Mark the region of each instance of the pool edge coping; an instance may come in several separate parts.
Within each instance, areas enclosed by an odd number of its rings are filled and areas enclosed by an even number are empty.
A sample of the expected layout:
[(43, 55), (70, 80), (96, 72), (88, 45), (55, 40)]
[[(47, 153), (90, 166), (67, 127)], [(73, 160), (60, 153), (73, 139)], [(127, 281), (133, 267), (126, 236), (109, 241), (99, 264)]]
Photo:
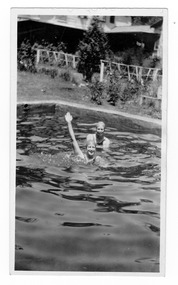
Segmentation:
[(47, 100), (39, 101), (35, 100), (33, 101), (21, 101), (17, 102), (17, 105), (30, 104), (51, 104), (64, 105), (72, 107), (94, 111), (103, 112), (110, 114), (122, 116), (131, 119), (139, 120), (146, 122), (155, 124), (161, 128), (162, 126), (162, 120), (149, 118), (147, 117), (131, 114), (124, 112), (113, 110), (109, 110), (105, 108), (102, 107), (88, 106), (78, 103), (76, 103), (60, 100)]

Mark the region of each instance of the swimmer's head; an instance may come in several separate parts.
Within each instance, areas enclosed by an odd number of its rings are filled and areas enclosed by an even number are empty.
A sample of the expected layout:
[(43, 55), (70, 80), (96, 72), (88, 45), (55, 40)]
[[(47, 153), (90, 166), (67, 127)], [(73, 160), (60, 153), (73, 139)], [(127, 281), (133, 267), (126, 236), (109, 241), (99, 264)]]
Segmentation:
[(86, 147), (87, 147), (91, 145), (96, 148), (96, 145), (93, 139), (90, 139), (86, 140)]
[(105, 129), (105, 123), (101, 121), (99, 122), (98, 122), (96, 126), (98, 127), (101, 126)]
[(96, 150), (96, 145), (94, 141), (92, 140), (87, 140), (86, 143), (87, 152), (87, 156), (90, 158), (93, 158), (95, 156)]
[(105, 127), (105, 123), (103, 122), (98, 122), (96, 126), (96, 131), (97, 135), (101, 135), (100, 136), (104, 135)]

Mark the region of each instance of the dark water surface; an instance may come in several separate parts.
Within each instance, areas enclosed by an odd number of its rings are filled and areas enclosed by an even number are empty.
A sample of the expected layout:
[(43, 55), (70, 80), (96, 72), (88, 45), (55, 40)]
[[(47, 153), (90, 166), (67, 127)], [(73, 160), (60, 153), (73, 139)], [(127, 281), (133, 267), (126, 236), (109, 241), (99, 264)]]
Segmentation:
[[(68, 271), (135, 272), (159, 272), (160, 218), (160, 158), (161, 140), (159, 135), (150, 133), (132, 122), (125, 125), (117, 119), (114, 124), (108, 119), (106, 131), (106, 135), (112, 142), (110, 150), (107, 154), (99, 152), (106, 162), (103, 166), (75, 164), (69, 161), (66, 156), (72, 149), (72, 147), (64, 117), (64, 112), (54, 107), (33, 108), (26, 106), (18, 110), (17, 130), (16, 211), (16, 229), (15, 270), (50, 271)], [(74, 118), (73, 124), (76, 137), (82, 149), (85, 150), (85, 139), (87, 134), (95, 130), (91, 127), (82, 126), (82, 123), (89, 123), (96, 122), (97, 115), (78, 117), (77, 111), (73, 114)]]

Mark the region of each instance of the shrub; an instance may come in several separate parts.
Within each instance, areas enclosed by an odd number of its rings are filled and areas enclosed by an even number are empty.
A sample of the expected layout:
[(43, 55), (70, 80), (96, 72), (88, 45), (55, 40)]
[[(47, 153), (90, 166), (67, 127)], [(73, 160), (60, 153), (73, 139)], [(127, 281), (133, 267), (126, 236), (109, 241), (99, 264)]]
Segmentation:
[(22, 42), (20, 48), (18, 49), (17, 58), (17, 65), (19, 70), (22, 70), (34, 72), (36, 71), (35, 64), (35, 59), (36, 51), (33, 49), (31, 44), (29, 40), (27, 40)]
[(115, 72), (110, 72), (109, 77), (109, 79), (107, 85), (107, 101), (111, 104), (115, 106), (117, 102), (118, 101), (125, 102), (129, 100), (132, 100), (135, 95), (139, 95), (139, 92), (141, 89), (142, 88), (140, 84), (134, 80), (130, 81), (127, 80), (129, 79), (123, 78), (122, 78), (117, 70), (113, 71)]
[(83, 79), (83, 75), (80, 73), (74, 72), (76, 71), (71, 71), (71, 75), (72, 79), (71, 77), (72, 84), (73, 83), (77, 85), (80, 85), (82, 83)]
[(95, 73), (92, 75), (91, 82), (94, 83), (95, 83), (95, 82), (100, 80), (100, 73)]
[(50, 74), (51, 78), (54, 78), (58, 76), (58, 73), (57, 69), (51, 69)]
[(118, 71), (114, 70), (114, 71), (109, 73), (108, 76), (107, 88), (105, 89), (107, 89), (107, 93), (108, 101), (109, 103), (115, 106), (116, 103), (119, 97), (119, 94), (121, 89), (121, 85), (119, 83), (120, 77)]
[(71, 81), (72, 78), (71, 71), (69, 68), (63, 68), (65, 69), (61, 69), (60, 72), (60, 77), (64, 79), (66, 81)]
[(140, 91), (142, 87), (141, 86), (138, 82), (134, 81), (130, 82), (126, 78), (122, 78), (117, 70), (114, 71), (109, 73), (107, 80), (105, 83), (99, 81), (99, 78), (95, 77), (93, 77), (93, 79), (92, 84), (91, 82), (89, 86), (91, 93), (91, 101), (95, 102), (100, 105), (102, 104), (102, 99), (106, 99), (111, 105), (115, 106), (118, 101), (125, 102), (132, 99), (136, 95), (138, 96)]
[[(36, 72), (35, 62), (36, 58), (36, 50), (37, 48), (46, 49), (50, 51), (59, 51), (63, 50), (65, 53), (66, 49), (66, 45), (62, 42), (58, 42), (56, 46), (52, 43), (47, 42), (44, 40), (40, 41), (42, 42), (37, 42), (33, 43), (26, 39), (21, 43), (21, 44), (19, 48), (18, 49), (17, 57), (18, 69), (27, 71)], [(43, 59), (43, 61), (44, 63), (48, 61), (48, 59), (47, 57)], [(50, 76), (54, 76), (54, 73), (53, 75)]]
[(51, 78), (54, 78), (58, 76), (59, 74), (58, 69), (56, 68), (47, 67), (41, 66), (43, 67), (38, 68), (38, 72), (41, 73), (43, 73), (47, 75), (51, 76)]
[[(126, 50), (121, 52), (117, 52), (115, 55), (115, 58), (118, 58), (120, 62), (130, 65), (134, 65), (153, 68), (158, 67), (156, 68), (161, 68), (160, 58), (152, 58), (150, 53), (145, 51), (139, 47), (135, 47), (137, 48), (130, 48)], [(115, 60), (116, 62), (118, 61), (116, 60)]]
[(158, 89), (161, 85), (162, 84), (158, 81), (151, 81), (149, 82), (148, 82), (147, 86), (146, 91), (148, 95), (149, 96), (153, 97), (157, 97), (158, 93)]
[(138, 96), (140, 91), (142, 87), (141, 86), (138, 82), (134, 81), (133, 82), (129, 81), (125, 85), (120, 95), (120, 100), (124, 102), (131, 100), (132, 100), (135, 95), (137, 95)]
[(100, 82), (97, 78), (94, 82), (89, 84), (89, 88), (91, 92), (91, 101), (92, 101), (98, 104), (99, 105), (103, 104), (102, 103), (102, 99), (104, 94), (105, 86), (105, 84), (101, 82)]

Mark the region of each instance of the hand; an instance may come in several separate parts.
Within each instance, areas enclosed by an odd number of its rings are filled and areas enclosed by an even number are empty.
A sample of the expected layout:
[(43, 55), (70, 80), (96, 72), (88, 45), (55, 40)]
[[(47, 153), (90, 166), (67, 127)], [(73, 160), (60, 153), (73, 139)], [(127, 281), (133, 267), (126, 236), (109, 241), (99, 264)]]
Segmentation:
[(72, 116), (68, 111), (65, 116), (66, 123), (67, 121), (68, 123), (72, 121), (73, 117), (72, 119)]

